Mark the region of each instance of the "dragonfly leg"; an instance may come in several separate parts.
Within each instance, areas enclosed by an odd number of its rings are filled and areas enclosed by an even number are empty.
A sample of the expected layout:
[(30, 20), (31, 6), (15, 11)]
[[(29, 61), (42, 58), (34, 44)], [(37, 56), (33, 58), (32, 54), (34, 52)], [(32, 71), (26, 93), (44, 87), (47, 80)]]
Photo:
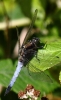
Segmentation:
[(30, 76), (32, 75), (29, 73), (29, 62), (27, 65), (27, 69)]
[(37, 52), (35, 50), (35, 57), (38, 61), (40, 64), (40, 61), (37, 56)]

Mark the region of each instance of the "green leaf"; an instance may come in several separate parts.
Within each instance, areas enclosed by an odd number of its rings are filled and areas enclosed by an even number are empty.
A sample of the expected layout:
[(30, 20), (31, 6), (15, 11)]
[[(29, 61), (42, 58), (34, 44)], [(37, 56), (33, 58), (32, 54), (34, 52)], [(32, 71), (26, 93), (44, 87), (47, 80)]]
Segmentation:
[(7, 83), (9, 83), (9, 79), (10, 80), (12, 76), (14, 71), (13, 64), (11, 60), (7, 59), (8, 60), (1, 60), (0, 63), (0, 83), (5, 86), (7, 86)]
[[(28, 84), (32, 84), (35, 88), (36, 86), (36, 89), (40, 90), (42, 92), (47, 92), (47, 93), (51, 91), (60, 85), (58, 83), (54, 81), (53, 84), (53, 85), (50, 83), (41, 82), (33, 79), (29, 74), (25, 67), (23, 67), (25, 68), (21, 70), (20, 74), (15, 83), (12, 89), (14, 91), (17, 93), (21, 90), (23, 90), (26, 86)], [(11, 60), (9, 59), (5, 60), (1, 60), (0, 63), (0, 84), (2, 84), (2, 85), (7, 87), (9, 84), (12, 77), (14, 73), (15, 68), (16, 69), (13, 65)], [(41, 84), (40, 85), (40, 83), (41, 83)]]
[(61, 62), (61, 40), (57, 40), (59, 41), (52, 41), (51, 43), (47, 43), (45, 48), (44, 49), (40, 49), (38, 52), (37, 57), (40, 61), (40, 62), (34, 57), (31, 61), (31, 62), (33, 65), (34, 66), (39, 69), (43, 71), (52, 67), (53, 67)]
[(60, 70), (59, 78), (60, 84), (61, 82), (61, 72)]

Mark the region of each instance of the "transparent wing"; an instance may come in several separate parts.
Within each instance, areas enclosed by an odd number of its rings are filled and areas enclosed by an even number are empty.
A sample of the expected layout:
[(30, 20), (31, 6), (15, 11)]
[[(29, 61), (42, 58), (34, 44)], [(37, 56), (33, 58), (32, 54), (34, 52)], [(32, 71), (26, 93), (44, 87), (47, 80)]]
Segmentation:
[(48, 75), (43, 71), (40, 70), (34, 66), (30, 64), (29, 63), (28, 69), (29, 75), (33, 78), (37, 80), (46, 82), (53, 83), (52, 79), (48, 76), (50, 75)]
[(36, 9), (34, 13), (34, 17), (33, 15), (32, 21), (29, 28), (24, 40), (22, 45), (24, 45), (30, 34), (34, 24), (36, 19), (38, 10)]
[[(30, 61), (26, 58), (27, 66), (28, 72), (31, 77), (40, 81), (42, 81), (52, 83), (53, 82), (51, 78), (50, 79), (49, 75), (45, 74), (45, 72), (40, 70), (41, 68), (40, 63), (41, 63), (39, 58), (34, 57), (35, 63), (30, 62), (32, 61), (28, 62)], [(39, 64), (39, 68), (38, 70), (38, 66)]]
[(31, 32), (36, 19), (38, 10), (36, 9), (34, 13), (34, 15), (32, 19), (32, 21), (29, 28), (27, 33), (21, 46), (20, 41), (20, 40), (18, 28), (16, 26), (17, 33), (18, 41), (19, 45), (18, 43), (19, 49), (18, 50), (18, 54), (19, 56), (19, 51), (20, 49), (25, 43), (29, 37), (29, 36)]

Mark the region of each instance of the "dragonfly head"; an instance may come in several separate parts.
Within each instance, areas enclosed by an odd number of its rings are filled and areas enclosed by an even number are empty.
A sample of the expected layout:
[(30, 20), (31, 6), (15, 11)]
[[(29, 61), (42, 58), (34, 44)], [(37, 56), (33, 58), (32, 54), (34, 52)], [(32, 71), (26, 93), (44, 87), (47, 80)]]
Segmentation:
[(43, 49), (45, 45), (45, 43), (41, 42), (39, 38), (34, 37), (32, 40), (32, 44), (33, 42), (39, 49)]
[(35, 37), (32, 39), (32, 43), (36, 44), (40, 43), (40, 39)]

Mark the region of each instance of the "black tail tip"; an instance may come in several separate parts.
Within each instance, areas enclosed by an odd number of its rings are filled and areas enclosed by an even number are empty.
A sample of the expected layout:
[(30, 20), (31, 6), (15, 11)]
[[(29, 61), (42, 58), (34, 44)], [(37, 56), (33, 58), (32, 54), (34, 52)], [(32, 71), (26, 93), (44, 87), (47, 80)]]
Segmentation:
[(8, 86), (5, 92), (4, 96), (5, 96), (10, 92), (11, 86)]

